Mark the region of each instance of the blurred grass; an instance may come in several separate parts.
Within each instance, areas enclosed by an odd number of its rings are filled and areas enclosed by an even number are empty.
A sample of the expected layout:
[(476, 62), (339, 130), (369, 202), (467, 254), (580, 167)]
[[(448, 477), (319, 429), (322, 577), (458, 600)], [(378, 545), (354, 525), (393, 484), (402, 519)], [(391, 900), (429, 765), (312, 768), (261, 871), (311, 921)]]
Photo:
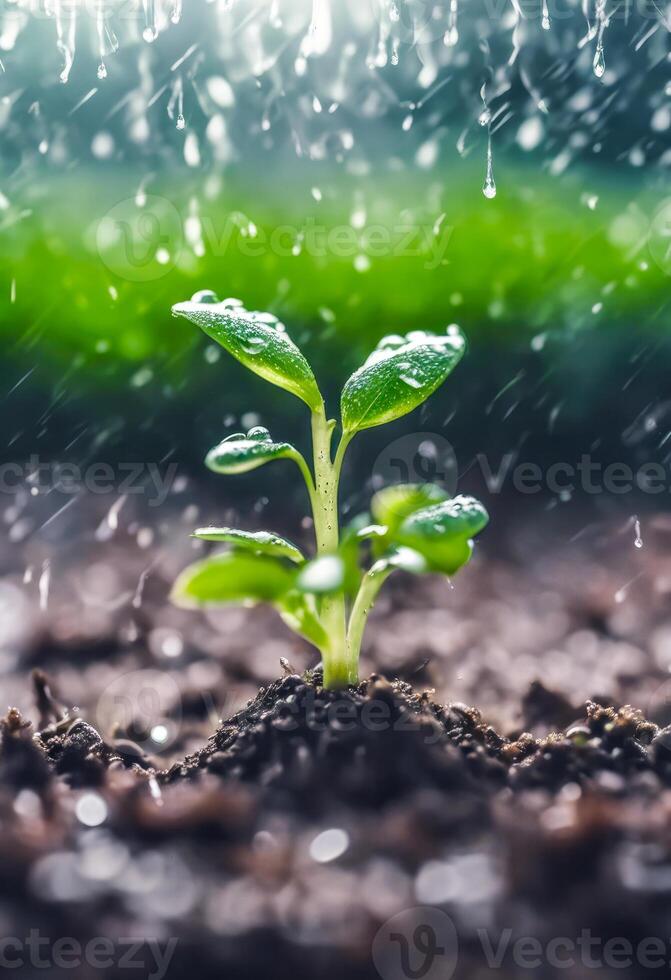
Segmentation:
[[(103, 216), (125, 220), (138, 212), (133, 200), (146, 175), (124, 171), (112, 161), (83, 178), (38, 171), (22, 188), (21, 203), (3, 211), (0, 239), (0, 327), (4, 351), (0, 378), (7, 395), (1, 430), (5, 454), (69, 451), (71, 445), (147, 454), (158, 460), (174, 452), (197, 461), (228, 425), (227, 413), (259, 412), (267, 425), (302, 430), (301, 406), (248, 375), (184, 321), (171, 318), (170, 305), (205, 287), (278, 315), (307, 354), (332, 407), (341, 384), (384, 332), (440, 328), (456, 320), (468, 335), (472, 354), (435, 403), (436, 427), (460, 408), (456, 425), (466, 432), (476, 423), (485, 434), (498, 418), (494, 444), (516, 444), (536, 428), (538, 445), (545, 446), (552, 407), (562, 403), (561, 417), (577, 435), (600, 439), (619, 411), (623, 427), (643, 408), (668, 363), (669, 278), (653, 260), (647, 241), (650, 220), (661, 200), (649, 174), (624, 170), (613, 177), (603, 169), (569, 171), (559, 179), (508, 158), (494, 158), (498, 197), (486, 201), (481, 192), (480, 162), (472, 157), (451, 167), (335, 177), (329, 165), (297, 163), (291, 171), (228, 173), (220, 178), (189, 173), (177, 180), (145, 180), (144, 189), (183, 221), (197, 209), (205, 230), (205, 251), (201, 257), (167, 230), (167, 264), (153, 260), (140, 268), (147, 281), (130, 281), (121, 250), (100, 253), (95, 239)], [(365, 207), (365, 226), (386, 229), (396, 247), (362, 265), (363, 246), (346, 256), (305, 246), (288, 255), (289, 232), (283, 238), (283, 254), (258, 244), (284, 225), (300, 232), (316, 222), (326, 230), (348, 226), (354, 213)], [(396, 254), (402, 227), (420, 229), (424, 244), (415, 254)], [(226, 244), (226, 226), (235, 211), (258, 228), (252, 243), (237, 228)], [(446, 261), (434, 267), (435, 225)], [(497, 394), (520, 375), (525, 377), (502, 399)]]
[[(283, 318), (298, 341), (319, 349), (322, 340), (352, 350), (355, 361), (382, 333), (419, 327), (436, 328), (456, 319), (471, 336), (484, 335), (504, 343), (548, 329), (573, 331), (621, 322), (655, 323), (668, 299), (668, 278), (652, 260), (644, 238), (656, 198), (632, 182), (609, 188), (605, 174), (578, 174), (561, 182), (502, 160), (496, 169), (499, 191), (494, 201), (484, 199), (472, 159), (445, 173), (403, 172), (382, 178), (335, 178), (326, 168), (320, 183), (318, 167), (293, 174), (238, 175), (209, 185), (210, 200), (193, 181), (172, 185), (160, 180), (147, 186), (147, 193), (169, 201), (184, 219), (197, 210), (204, 226), (205, 254), (198, 257), (168, 229), (168, 264), (153, 261), (141, 270), (146, 282), (128, 281), (116, 252), (98, 253), (95, 229), (109, 210), (114, 221), (131, 213), (140, 175), (121, 174), (114, 164), (88, 181), (63, 176), (40, 182), (28, 196), (30, 212), (22, 217), (6, 212), (0, 240), (0, 318), (10, 360), (38, 347), (62, 364), (78, 354), (173, 364), (196, 340), (185, 324), (170, 319), (169, 306), (205, 286), (241, 298), (249, 308), (271, 309)], [(349, 225), (351, 214), (364, 206), (366, 227), (375, 226), (388, 236), (387, 254), (369, 256), (365, 241), (353, 256), (304, 243), (298, 255), (285, 254), (295, 233), (319, 226), (329, 231)], [(245, 236), (229, 221), (232, 211), (245, 216), (258, 228), (256, 240)], [(279, 233), (283, 255), (262, 243)], [(310, 195), (313, 185), (322, 193), (319, 203)], [(443, 263), (436, 266), (436, 256), (445, 247)], [(9, 302), (14, 279), (17, 301)]]

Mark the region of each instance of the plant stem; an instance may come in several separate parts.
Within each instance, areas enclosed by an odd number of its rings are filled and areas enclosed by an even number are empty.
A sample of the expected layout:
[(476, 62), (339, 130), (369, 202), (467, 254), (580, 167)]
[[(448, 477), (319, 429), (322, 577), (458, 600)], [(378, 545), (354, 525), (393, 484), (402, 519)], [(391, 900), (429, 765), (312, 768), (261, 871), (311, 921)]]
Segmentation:
[(304, 479), (310, 500), (311, 506), (314, 514), (316, 507), (316, 491), (314, 481), (308, 465), (302, 454), (296, 451), (292, 458), (296, 463)]
[(351, 612), (347, 636), (347, 657), (349, 670), (357, 671), (362, 639), (369, 612), (382, 586), (394, 568), (379, 564), (374, 566), (364, 575)]
[[(344, 449), (337, 451), (336, 463), (332, 463), (330, 446), (332, 427), (327, 420), (322, 406), (321, 410), (312, 413), (312, 428), (315, 482), (315, 494), (312, 502), (318, 555), (333, 554), (337, 552), (339, 541), (338, 499), (338, 477)], [(323, 650), (324, 686), (330, 688), (343, 687), (356, 682), (358, 675), (349, 668), (347, 650), (345, 599), (342, 593), (324, 596), (321, 605), (321, 619), (329, 640), (328, 647)]]

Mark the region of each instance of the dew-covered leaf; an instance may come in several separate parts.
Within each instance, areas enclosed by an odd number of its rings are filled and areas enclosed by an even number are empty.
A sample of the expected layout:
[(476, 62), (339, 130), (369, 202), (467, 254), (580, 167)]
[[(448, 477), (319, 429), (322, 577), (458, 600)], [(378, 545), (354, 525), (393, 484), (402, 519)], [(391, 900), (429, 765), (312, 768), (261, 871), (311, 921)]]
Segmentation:
[(170, 596), (176, 604), (185, 607), (207, 607), (235, 603), (276, 602), (292, 588), (295, 575), (282, 561), (274, 558), (232, 551), (197, 562), (185, 569), (178, 578)]
[(211, 450), (206, 457), (206, 464), (209, 469), (221, 474), (237, 474), (247, 472), (275, 459), (287, 458), (298, 459), (299, 453), (289, 443), (273, 441), (268, 430), (259, 426), (249, 430), (248, 434), (238, 433), (229, 436)]
[(297, 563), (302, 563), (305, 559), (299, 549), (285, 538), (272, 532), (264, 531), (253, 532), (225, 527), (204, 527), (196, 530), (193, 536), (202, 540), (232, 544), (236, 549), (252, 551), (257, 554), (263, 554), (281, 558), (286, 558)]
[(426, 484), (399, 484), (386, 487), (376, 493), (371, 500), (371, 513), (376, 522), (387, 527), (392, 530), (407, 517), (417, 511), (449, 499), (449, 494), (438, 485), (425, 483)]
[(465, 338), (456, 325), (452, 325), (441, 335), (420, 331), (412, 331), (405, 336), (393, 335), (383, 338), (363, 366), (354, 373), (345, 384), (341, 398), (342, 423), (345, 432), (351, 434), (357, 431), (389, 422), (411, 411), (427, 399), (443, 382), (462, 357), (465, 350)]
[(452, 574), (468, 561), (473, 549), (472, 537), (484, 528), (488, 521), (487, 512), (480, 502), (471, 497), (460, 496), (415, 512), (406, 518), (395, 531), (393, 536), (395, 541), (420, 553), (426, 560), (432, 570)]
[(237, 300), (213, 301), (213, 294), (208, 294), (208, 299), (204, 300), (202, 290), (192, 301), (179, 303), (172, 307), (173, 315), (185, 317), (198, 326), (210, 337), (222, 346), (246, 367), (266, 380), (292, 393), (307, 403), (311, 409), (316, 410), (322, 406), (322, 398), (311, 368), (304, 356), (286, 333), (282, 324), (272, 314), (246, 311)]

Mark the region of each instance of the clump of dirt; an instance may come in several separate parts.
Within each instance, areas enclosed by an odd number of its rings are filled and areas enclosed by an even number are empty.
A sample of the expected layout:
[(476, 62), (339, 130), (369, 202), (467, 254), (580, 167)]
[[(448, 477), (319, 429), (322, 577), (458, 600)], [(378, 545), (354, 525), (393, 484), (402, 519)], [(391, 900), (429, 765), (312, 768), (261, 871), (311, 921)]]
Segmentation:
[[(431, 693), (376, 675), (343, 692), (323, 691), (320, 673), (286, 673), (217, 729), (203, 748), (165, 769), (126, 737), (107, 741), (85, 718), (69, 712), (41, 672), (34, 676), (39, 731), (13, 710), (0, 723), (0, 860), (7, 872), (0, 881), (0, 915), (9, 935), (22, 935), (34, 927), (76, 937), (140, 935), (176, 940), (165, 976), (181, 977), (186, 969), (204, 978), (224, 975), (379, 977), (373, 950), (391, 917), (417, 907), (441, 912), (455, 927), (463, 976), (486, 965), (486, 953), (503, 929), (544, 942), (594, 928), (601, 939), (663, 935), (671, 904), (671, 844), (668, 838), (671, 732), (648, 721), (637, 709), (589, 703), (580, 711), (538, 683), (526, 694), (523, 716), (532, 724), (550, 714), (566, 723), (562, 730), (540, 737), (527, 730), (500, 735), (471, 706), (436, 703)], [(503, 962), (501, 977), (516, 976), (516, 963)], [(115, 961), (107, 976), (132, 976)], [(489, 947), (481, 942), (481, 928), (487, 928)]]

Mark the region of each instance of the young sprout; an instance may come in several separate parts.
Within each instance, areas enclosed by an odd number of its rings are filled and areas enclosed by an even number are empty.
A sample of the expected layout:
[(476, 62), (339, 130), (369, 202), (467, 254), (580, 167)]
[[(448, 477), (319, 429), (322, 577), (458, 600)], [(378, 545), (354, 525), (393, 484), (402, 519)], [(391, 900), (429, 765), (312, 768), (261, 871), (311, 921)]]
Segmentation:
[[(275, 441), (262, 426), (227, 437), (207, 454), (206, 466), (220, 474), (244, 473), (275, 459), (290, 459), (298, 466), (307, 486), (315, 527), (316, 556), (308, 560), (294, 544), (277, 534), (215, 527), (197, 529), (195, 537), (225, 544), (228, 549), (188, 567), (177, 580), (172, 593), (174, 601), (185, 607), (208, 607), (231, 603), (271, 603), (290, 627), (319, 649), (322, 657), (325, 687), (335, 688), (357, 683), (361, 642), (368, 615), (383, 583), (397, 568), (415, 574), (435, 572), (451, 575), (467, 562), (473, 550), (473, 537), (487, 524), (487, 512), (477, 500), (462, 495), (452, 499), (438, 486), (430, 484), (395, 485), (381, 490), (372, 497), (370, 517), (358, 518), (340, 534), (338, 506), (338, 485), (345, 452), (353, 437), (362, 430), (393, 421), (422, 404), (445, 380), (464, 354), (466, 340), (455, 325), (440, 335), (421, 331), (384, 337), (366, 361), (347, 381), (341, 395), (341, 433), (335, 453), (330, 447), (337, 422), (328, 419), (322, 397), (309, 364), (273, 315), (246, 311), (236, 299), (220, 302), (213, 293), (201, 290), (191, 301), (174, 305), (172, 314), (188, 318), (253, 372), (305, 401), (311, 413), (313, 468), (291, 444)], [(373, 557), (369, 568), (361, 568), (362, 551)]]

